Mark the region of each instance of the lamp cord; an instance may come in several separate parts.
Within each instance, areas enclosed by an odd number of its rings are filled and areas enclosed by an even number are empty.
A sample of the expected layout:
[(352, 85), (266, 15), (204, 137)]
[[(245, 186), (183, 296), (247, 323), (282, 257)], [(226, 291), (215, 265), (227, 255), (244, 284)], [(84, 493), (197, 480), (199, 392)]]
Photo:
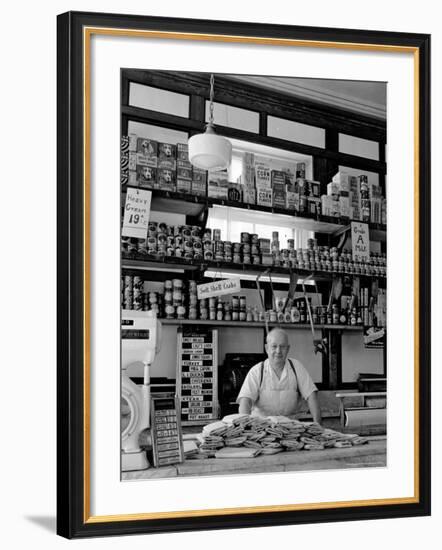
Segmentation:
[(211, 74), (210, 79), (210, 98), (209, 113), (210, 111), (209, 120), (209, 124), (213, 126), (214, 118), (214, 105), (213, 101), (214, 95), (214, 76), (215, 75)]

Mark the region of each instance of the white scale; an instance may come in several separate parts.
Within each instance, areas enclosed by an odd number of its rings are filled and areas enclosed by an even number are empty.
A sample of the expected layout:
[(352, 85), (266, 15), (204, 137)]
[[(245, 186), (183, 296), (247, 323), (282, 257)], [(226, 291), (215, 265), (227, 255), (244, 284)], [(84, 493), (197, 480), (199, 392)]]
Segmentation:
[[(150, 367), (161, 346), (161, 324), (156, 317), (156, 312), (146, 312), (123, 310), (122, 315), (121, 335), (122, 339), (122, 379), (121, 402), (122, 427), (121, 440), (121, 471), (145, 470), (150, 467), (145, 451), (140, 448), (139, 437), (141, 432), (150, 427)], [(127, 368), (135, 363), (143, 363), (143, 385), (136, 385), (126, 373)]]

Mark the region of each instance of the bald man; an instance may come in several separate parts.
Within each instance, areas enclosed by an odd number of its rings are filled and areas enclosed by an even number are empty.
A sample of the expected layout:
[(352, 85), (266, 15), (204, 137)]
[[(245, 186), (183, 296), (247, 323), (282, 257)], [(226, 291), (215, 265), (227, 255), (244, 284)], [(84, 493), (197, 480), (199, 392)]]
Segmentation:
[(315, 422), (321, 423), (321, 414), (317, 396), (317, 389), (305, 367), (297, 360), (288, 358), (289, 349), (288, 336), (284, 330), (276, 328), (268, 333), (265, 347), (268, 359), (252, 367), (248, 373), (237, 399), (240, 414), (251, 414), (255, 416), (272, 416), (276, 415), (293, 416), (296, 412), (301, 397), (307, 401), (310, 411)]

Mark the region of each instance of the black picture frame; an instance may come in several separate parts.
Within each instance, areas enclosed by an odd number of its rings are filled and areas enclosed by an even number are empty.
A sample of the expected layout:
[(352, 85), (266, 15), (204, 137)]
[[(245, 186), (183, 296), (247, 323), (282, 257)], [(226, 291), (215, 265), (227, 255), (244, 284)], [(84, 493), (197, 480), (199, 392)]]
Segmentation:
[[(69, 12), (58, 16), (57, 67), (57, 123), (58, 145), (57, 154), (58, 208), (57, 235), (58, 309), (57, 317), (58, 369), (57, 392), (57, 531), (59, 535), (68, 538), (213, 529), (221, 529), (418, 516), (430, 515), (430, 324), (431, 310), (430, 275), (430, 36), (426, 34), (402, 33), (219, 21), (76, 12)], [(85, 421), (85, 405), (90, 397), (84, 369), (85, 355), (85, 306), (85, 273), (88, 269), (88, 245), (84, 238), (85, 221), (84, 196), (84, 40), (86, 27), (99, 27), (116, 30), (127, 29), (208, 34), (307, 41), (412, 48), (419, 63), (418, 81), (419, 101), (417, 108), (419, 120), (416, 144), (418, 151), (418, 202), (415, 206), (419, 214), (417, 262), (420, 285), (416, 299), (418, 319), (418, 393), (416, 403), (419, 421), (418, 468), (417, 496), (414, 502), (281, 511), (272, 511), (195, 516), (169, 517), (149, 519), (94, 519), (89, 512), (89, 496), (85, 476), (90, 475), (85, 457), (85, 442), (89, 435)]]

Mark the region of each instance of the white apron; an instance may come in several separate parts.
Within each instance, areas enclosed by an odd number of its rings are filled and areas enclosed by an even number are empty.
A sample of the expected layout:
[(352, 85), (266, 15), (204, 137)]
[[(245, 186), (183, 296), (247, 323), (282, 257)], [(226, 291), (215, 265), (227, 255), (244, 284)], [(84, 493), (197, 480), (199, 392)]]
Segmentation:
[(264, 382), (266, 377), (266, 373), (264, 373), (258, 399), (252, 407), (251, 416), (275, 416), (279, 415), (286, 416), (290, 416), (295, 414), (297, 409), (299, 394), (297, 390), (297, 384), (298, 386), (296, 371), (289, 366), (290, 371), (287, 371), (287, 376), (293, 373), (296, 379), (296, 388), (294, 387), (290, 389), (268, 389), (269, 382), (268, 378), (264, 387)]

